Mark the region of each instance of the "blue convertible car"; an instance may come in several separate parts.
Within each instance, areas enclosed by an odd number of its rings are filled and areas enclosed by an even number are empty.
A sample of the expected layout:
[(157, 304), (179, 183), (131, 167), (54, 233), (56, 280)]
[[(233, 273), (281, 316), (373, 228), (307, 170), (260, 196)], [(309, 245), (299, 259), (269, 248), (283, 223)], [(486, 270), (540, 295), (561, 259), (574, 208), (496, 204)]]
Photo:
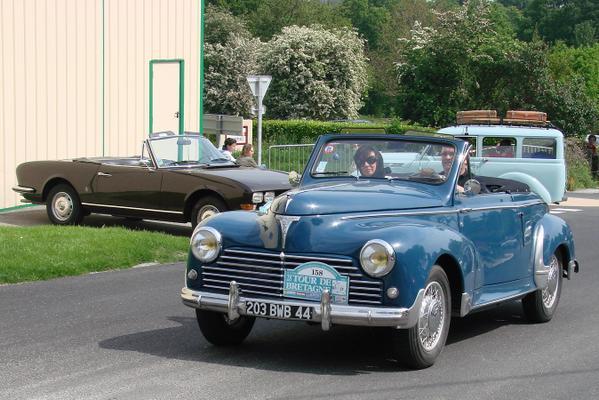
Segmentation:
[(515, 181), (471, 175), (468, 160), (469, 143), (448, 138), (353, 134), (322, 136), (316, 145), (297, 188), (277, 197), (268, 208), (257, 212), (228, 212), (203, 220), (193, 232), (182, 298), (185, 305), (195, 308), (200, 329), (208, 341), (217, 345), (238, 344), (251, 332), (255, 317), (316, 322), (326, 331), (336, 324), (390, 328), (394, 357), (414, 369), (431, 366), (444, 347), (452, 315), (461, 317), (502, 302), (521, 300), (525, 317), (534, 322), (550, 321), (556, 310), (562, 289), (562, 277), (569, 279), (578, 269), (571, 230), (563, 220), (549, 213), (548, 206), (524, 184)]

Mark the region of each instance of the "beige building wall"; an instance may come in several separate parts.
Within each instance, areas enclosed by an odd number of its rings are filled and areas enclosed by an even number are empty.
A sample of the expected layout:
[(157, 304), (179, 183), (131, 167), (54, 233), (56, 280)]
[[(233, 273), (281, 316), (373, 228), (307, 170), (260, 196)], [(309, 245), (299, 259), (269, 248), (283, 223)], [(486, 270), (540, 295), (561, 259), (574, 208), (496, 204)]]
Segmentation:
[(153, 59), (183, 59), (185, 64), (184, 89), (184, 130), (199, 131), (199, 65), (201, 0), (0, 0), (0, 158), (0, 210), (20, 205), (19, 196), (10, 189), (16, 184), (15, 167), (25, 161), (91, 156), (139, 154), (143, 138), (149, 134), (149, 62)]

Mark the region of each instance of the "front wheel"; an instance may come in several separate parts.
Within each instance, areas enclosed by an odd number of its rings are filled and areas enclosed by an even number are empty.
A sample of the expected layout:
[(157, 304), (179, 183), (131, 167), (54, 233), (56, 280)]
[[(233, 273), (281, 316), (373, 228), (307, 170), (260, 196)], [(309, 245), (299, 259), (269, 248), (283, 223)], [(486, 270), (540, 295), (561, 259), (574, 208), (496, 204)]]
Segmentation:
[(411, 368), (422, 369), (433, 365), (443, 348), (448, 335), (451, 316), (451, 294), (448, 278), (441, 266), (434, 265), (431, 271), (424, 290), (424, 295), (419, 311), (418, 322), (413, 328), (392, 331), (394, 352), (399, 362)]
[(197, 201), (192, 210), (191, 215), (191, 222), (194, 229), (201, 221), (211, 216), (215, 215), (219, 213), (227, 210), (227, 206), (225, 205), (223, 201), (218, 198), (211, 196), (207, 196)]
[(538, 290), (525, 296), (522, 300), (523, 310), (526, 317), (529, 321), (537, 323), (547, 322), (551, 320), (557, 308), (561, 294), (563, 269), (562, 263), (557, 254), (553, 254), (551, 260), (549, 267), (548, 284), (546, 288)]
[(205, 338), (211, 343), (218, 346), (236, 345), (242, 343), (251, 331), (255, 321), (254, 317), (241, 316), (233, 321), (229, 320), (226, 314), (196, 309), (196, 317), (201, 331)]
[(58, 184), (51, 189), (47, 197), (46, 206), (47, 214), (51, 222), (58, 225), (75, 225), (81, 222), (84, 216), (84, 212), (81, 205), (78, 194), (76, 192), (70, 185), (64, 184)]

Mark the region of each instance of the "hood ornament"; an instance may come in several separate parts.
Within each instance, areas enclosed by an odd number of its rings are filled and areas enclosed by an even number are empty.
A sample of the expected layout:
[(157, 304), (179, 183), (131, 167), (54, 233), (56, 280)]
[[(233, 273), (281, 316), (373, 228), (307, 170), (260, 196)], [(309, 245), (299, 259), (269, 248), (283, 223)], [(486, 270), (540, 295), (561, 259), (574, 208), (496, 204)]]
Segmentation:
[(284, 249), (285, 248), (286, 238), (288, 230), (292, 223), (298, 221), (301, 217), (297, 216), (276, 215), (275, 219), (276, 218), (280, 225), (282, 237), (282, 249)]

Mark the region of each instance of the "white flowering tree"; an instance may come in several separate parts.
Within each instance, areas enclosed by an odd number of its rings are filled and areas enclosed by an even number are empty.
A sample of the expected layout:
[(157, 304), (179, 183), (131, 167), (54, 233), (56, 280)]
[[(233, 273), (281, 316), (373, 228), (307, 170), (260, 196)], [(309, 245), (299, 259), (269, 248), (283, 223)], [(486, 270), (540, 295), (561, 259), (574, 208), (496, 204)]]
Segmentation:
[(367, 88), (367, 60), (364, 53), (364, 42), (355, 31), (347, 29), (328, 30), (318, 25), (308, 27), (289, 26), (265, 45), (263, 53), (260, 57), (261, 73), (272, 75), (272, 81), (265, 99), (269, 118), (307, 118), (314, 119), (355, 118), (363, 104), (361, 99)]
[(211, 113), (248, 116), (253, 105), (252, 95), (246, 80), (246, 76), (255, 72), (259, 50), (262, 44), (259, 40), (251, 37), (244, 24), (238, 19), (229, 13), (215, 7), (209, 6), (206, 13), (206, 33), (204, 49), (204, 82), (205, 86), (204, 109), (206, 113)]

